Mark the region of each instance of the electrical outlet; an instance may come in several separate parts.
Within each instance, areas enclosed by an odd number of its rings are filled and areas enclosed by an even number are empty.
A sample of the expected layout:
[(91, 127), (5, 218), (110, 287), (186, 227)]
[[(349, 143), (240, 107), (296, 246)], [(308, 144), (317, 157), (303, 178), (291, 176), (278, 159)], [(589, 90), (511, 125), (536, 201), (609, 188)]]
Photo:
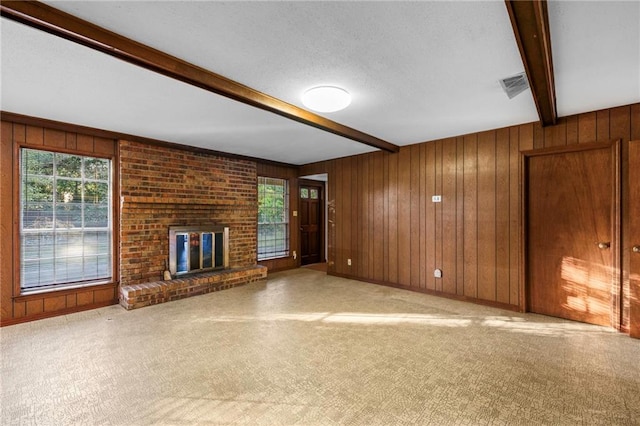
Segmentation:
[(350, 266), (352, 265), (352, 261), (351, 259), (347, 259), (347, 265)]
[(432, 198), (432, 202), (437, 203), (441, 202), (442, 200), (442, 196), (440, 195), (433, 195)]

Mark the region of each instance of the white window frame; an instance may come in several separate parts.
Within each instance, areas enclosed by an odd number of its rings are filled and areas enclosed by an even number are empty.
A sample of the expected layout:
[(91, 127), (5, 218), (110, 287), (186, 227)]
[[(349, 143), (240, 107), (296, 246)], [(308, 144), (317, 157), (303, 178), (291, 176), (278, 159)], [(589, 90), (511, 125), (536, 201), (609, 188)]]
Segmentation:
[[(289, 183), (287, 179), (258, 176), (258, 200), (259, 206), (257, 232), (257, 260), (261, 261), (279, 258), (284, 258), (289, 256), (290, 248), (289, 197), (290, 199)], [(283, 185), (283, 211), (279, 220), (275, 220), (273, 215), (265, 215), (260, 213), (262, 207), (264, 191), (266, 185), (277, 185), (279, 184)], [(280, 238), (277, 235), (269, 235), (270, 230), (275, 234), (279, 228), (284, 233), (284, 237)], [(267, 248), (265, 244), (274, 244), (272, 249)]]
[[(20, 294), (31, 294), (110, 283), (113, 282), (114, 273), (113, 196), (113, 159), (83, 154), (59, 152), (43, 149), (36, 149), (29, 147), (20, 147), (20, 171), (19, 178), (20, 226), (19, 230), (20, 240)], [(37, 177), (44, 178), (52, 178), (52, 222), (51, 227), (41, 228), (25, 228), (25, 180), (29, 177)], [(82, 225), (78, 227), (59, 227), (56, 218), (56, 206), (61, 203), (57, 198), (57, 181), (63, 179), (69, 181), (77, 181), (82, 187), (82, 199), (80, 205)], [(107, 184), (107, 226), (86, 226), (85, 192), (84, 185), (89, 183)], [(53, 155), (53, 170), (51, 175), (25, 175), (24, 155), (28, 151), (34, 151)], [(52, 249), (53, 254), (49, 256), (37, 257), (31, 256), (26, 260), (26, 246), (24, 242), (29, 235), (53, 238)], [(57, 171), (58, 157), (62, 155), (78, 157), (82, 158), (81, 176), (76, 178), (59, 176)], [(85, 164), (86, 159), (106, 161), (108, 173), (107, 179), (98, 179), (85, 176)], [(74, 256), (62, 255), (56, 244), (56, 238), (65, 236), (80, 238), (82, 242), (79, 246), (73, 247), (74, 251), (82, 250), (82, 254)], [(72, 257), (76, 259), (82, 258), (82, 274), (62, 279), (59, 272), (63, 261)], [(97, 247), (98, 233), (107, 233), (107, 241), (101, 245), (107, 248), (104, 253), (85, 254), (90, 246), (84, 241), (91, 233), (95, 234)], [(51, 277), (47, 279), (38, 278), (37, 282), (26, 282), (25, 277), (28, 263), (34, 264), (39, 262), (45, 264), (44, 268), (38, 263), (39, 278), (48, 273)], [(92, 257), (96, 258), (99, 256), (108, 258), (103, 263), (106, 267), (96, 267), (95, 277), (86, 273), (85, 263)], [(47, 264), (52, 261), (51, 270), (47, 272)]]

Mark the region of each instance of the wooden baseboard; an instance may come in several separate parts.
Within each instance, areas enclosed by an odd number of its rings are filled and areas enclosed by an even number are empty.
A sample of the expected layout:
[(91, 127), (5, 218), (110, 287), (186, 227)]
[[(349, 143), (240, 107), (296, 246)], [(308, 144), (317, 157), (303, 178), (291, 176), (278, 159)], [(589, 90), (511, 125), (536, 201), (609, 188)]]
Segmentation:
[(454, 300), (466, 302), (517, 312), (524, 312), (523, 308), (517, 305), (506, 304), (500, 302), (490, 301), (474, 298), (446, 293), (423, 288), (418, 288), (384, 281), (365, 279), (345, 274), (336, 273), (327, 271), (327, 275), (350, 279), (364, 282), (379, 285), (401, 289), (426, 294), (441, 297)]
[(48, 312), (44, 312), (37, 314), (16, 318), (0, 319), (0, 327), (3, 327), (18, 324), (33, 321), (57, 316), (70, 314), (118, 304), (118, 299), (108, 301), (78, 306), (71, 308)]

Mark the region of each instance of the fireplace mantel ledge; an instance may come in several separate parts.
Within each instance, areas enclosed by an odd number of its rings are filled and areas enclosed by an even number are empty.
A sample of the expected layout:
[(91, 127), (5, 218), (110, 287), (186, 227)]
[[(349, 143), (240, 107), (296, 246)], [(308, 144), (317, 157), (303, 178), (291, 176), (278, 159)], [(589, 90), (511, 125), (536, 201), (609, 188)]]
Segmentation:
[(254, 265), (246, 267), (234, 268), (197, 274), (169, 280), (130, 285), (120, 287), (119, 295), (120, 305), (129, 310), (151, 305), (172, 301), (234, 287), (266, 279), (267, 275), (267, 268), (261, 265)]

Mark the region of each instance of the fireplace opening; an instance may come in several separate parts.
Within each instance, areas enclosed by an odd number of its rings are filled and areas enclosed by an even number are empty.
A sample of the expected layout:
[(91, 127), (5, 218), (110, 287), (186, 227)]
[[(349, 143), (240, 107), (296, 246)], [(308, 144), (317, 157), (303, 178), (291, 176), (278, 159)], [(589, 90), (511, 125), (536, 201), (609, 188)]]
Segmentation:
[(169, 231), (169, 270), (172, 276), (177, 276), (194, 273), (228, 268), (229, 263), (228, 254), (229, 228), (224, 226), (170, 226)]

